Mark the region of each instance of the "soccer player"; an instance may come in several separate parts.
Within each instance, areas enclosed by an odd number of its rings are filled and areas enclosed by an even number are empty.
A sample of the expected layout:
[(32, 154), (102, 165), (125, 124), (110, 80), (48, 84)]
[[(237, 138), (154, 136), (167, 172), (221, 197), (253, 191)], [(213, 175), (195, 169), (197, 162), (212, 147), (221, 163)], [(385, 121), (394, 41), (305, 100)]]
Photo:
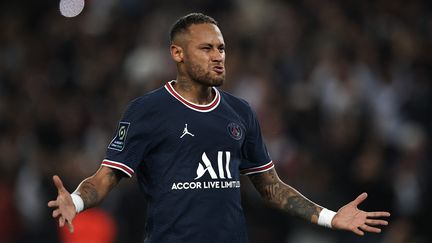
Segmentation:
[(350, 231), (362, 236), (365, 232), (381, 232), (380, 227), (389, 223), (381, 217), (389, 217), (389, 212), (366, 212), (356, 208), (368, 195), (364, 193), (335, 212), (319, 206), (279, 179), (263, 141), (258, 120), (248, 103), (217, 88), (225, 81), (225, 46), (222, 34), (214, 18), (198, 13), (193, 13), (180, 18), (173, 26), (170, 33), (170, 52), (178, 70), (176, 80), (169, 81), (162, 87), (133, 100), (129, 105), (119, 123), (115, 134), (108, 146), (106, 156), (97, 172), (83, 181), (72, 194), (65, 189), (58, 175), (52, 178), (58, 190), (57, 199), (49, 202), (48, 206), (53, 208), (52, 217), (58, 218), (60, 227), (66, 225), (73, 231), (72, 219), (81, 211), (98, 205), (121, 179), (136, 174), (140, 186), (148, 201), (145, 242), (150, 243), (204, 243), (249, 243), (240, 198), (240, 175), (247, 175), (265, 200), (281, 210), (314, 223), (331, 228)]

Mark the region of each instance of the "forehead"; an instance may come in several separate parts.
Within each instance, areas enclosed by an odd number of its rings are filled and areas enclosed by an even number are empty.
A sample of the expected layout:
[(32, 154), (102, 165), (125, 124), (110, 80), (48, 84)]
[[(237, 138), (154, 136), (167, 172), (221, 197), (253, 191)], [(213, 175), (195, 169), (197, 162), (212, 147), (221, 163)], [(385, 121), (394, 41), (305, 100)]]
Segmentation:
[(193, 24), (189, 26), (187, 34), (187, 38), (190, 43), (199, 44), (207, 43), (216, 44), (224, 44), (224, 42), (222, 34), (220, 30), (216, 25), (212, 24), (204, 23), (206, 24)]

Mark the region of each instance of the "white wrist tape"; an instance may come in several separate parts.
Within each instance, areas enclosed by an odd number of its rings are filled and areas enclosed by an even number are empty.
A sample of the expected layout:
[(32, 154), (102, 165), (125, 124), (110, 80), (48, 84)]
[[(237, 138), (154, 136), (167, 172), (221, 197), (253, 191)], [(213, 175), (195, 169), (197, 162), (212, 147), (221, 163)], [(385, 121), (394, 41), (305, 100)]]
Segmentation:
[(72, 193), (71, 196), (74, 206), (75, 204), (76, 212), (79, 213), (84, 210), (84, 204), (83, 200), (78, 194)]
[(318, 221), (318, 225), (320, 225), (328, 228), (332, 228), (332, 223), (331, 225), (332, 220), (336, 214), (336, 212), (329, 210), (325, 208), (323, 208), (320, 213), (319, 216)]

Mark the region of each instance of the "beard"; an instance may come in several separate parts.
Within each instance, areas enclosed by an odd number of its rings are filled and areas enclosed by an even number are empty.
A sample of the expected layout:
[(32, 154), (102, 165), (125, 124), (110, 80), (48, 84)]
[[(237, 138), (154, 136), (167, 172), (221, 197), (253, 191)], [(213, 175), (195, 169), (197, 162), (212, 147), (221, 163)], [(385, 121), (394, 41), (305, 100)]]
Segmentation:
[(225, 72), (221, 74), (212, 73), (211, 71), (207, 71), (199, 65), (195, 64), (191, 64), (189, 68), (187, 68), (187, 72), (189, 76), (190, 76), (192, 80), (200, 84), (207, 86), (213, 86), (217, 87), (222, 85), (224, 83), (225, 79)]

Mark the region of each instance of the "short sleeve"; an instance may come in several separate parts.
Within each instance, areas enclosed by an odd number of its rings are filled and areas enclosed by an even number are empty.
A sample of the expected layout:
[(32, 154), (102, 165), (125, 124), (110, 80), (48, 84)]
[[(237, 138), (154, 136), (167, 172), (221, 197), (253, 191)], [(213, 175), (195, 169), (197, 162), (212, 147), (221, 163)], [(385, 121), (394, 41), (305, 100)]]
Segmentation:
[(150, 142), (148, 138), (150, 138), (151, 125), (149, 123), (150, 119), (145, 119), (146, 105), (136, 100), (129, 104), (121, 119), (118, 123), (115, 133), (107, 148), (105, 159), (102, 161), (101, 165), (120, 170), (130, 177), (134, 174), (140, 163), (142, 162), (145, 155), (148, 150)]
[(255, 114), (252, 109), (250, 109), (248, 123), (245, 140), (244, 144), (242, 148), (243, 158), (240, 167), (240, 173), (243, 175), (247, 175), (264, 172), (273, 168), (274, 165), (269, 155), (266, 147), (263, 140), (259, 123)]

